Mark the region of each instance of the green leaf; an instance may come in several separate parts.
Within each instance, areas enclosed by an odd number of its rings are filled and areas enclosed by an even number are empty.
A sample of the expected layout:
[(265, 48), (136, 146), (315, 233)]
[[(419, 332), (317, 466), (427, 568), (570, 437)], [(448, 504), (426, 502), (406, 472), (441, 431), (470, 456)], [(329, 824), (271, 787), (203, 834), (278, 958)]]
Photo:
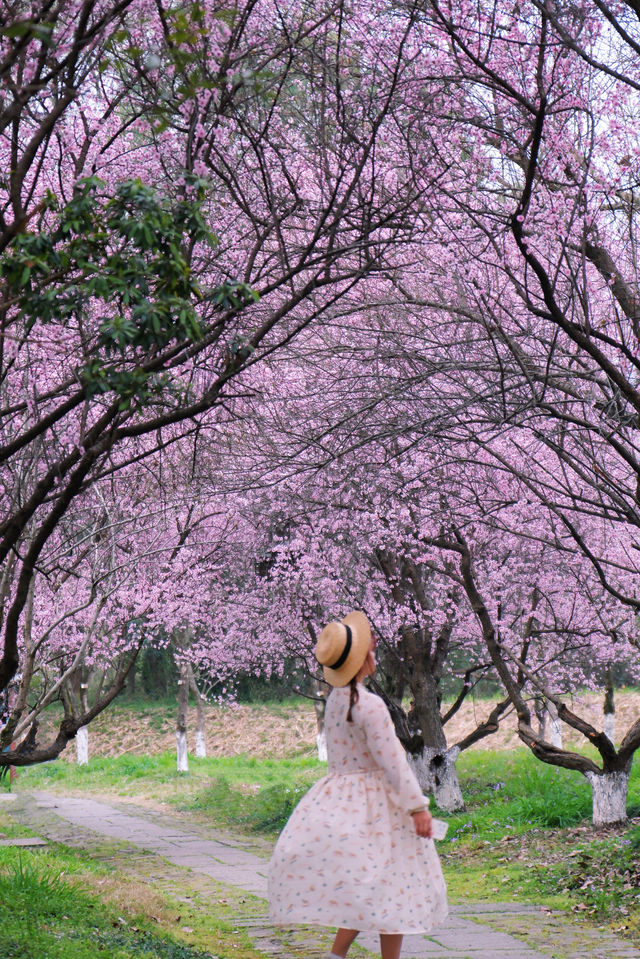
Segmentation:
[(111, 192), (100, 178), (90, 177), (77, 181), (71, 198), (65, 203), (49, 193), (36, 232), (19, 234), (0, 256), (0, 274), (16, 299), (15, 312), (28, 336), (37, 324), (50, 324), (61, 330), (80, 327), (94, 345), (90, 361), (83, 360), (78, 373), (88, 398), (112, 392), (127, 409), (173, 389), (172, 375), (146, 374), (140, 365), (140, 356), (173, 344), (196, 342), (203, 334), (196, 307), (203, 300), (238, 309), (258, 298), (246, 284), (230, 282), (204, 294), (185, 254), (194, 242), (211, 247), (218, 241), (208, 223), (210, 196), (208, 181), (191, 177), (188, 197), (173, 197), (136, 179), (121, 181)]
[(7, 26), (0, 26), (0, 35), (8, 37), (10, 39), (17, 39), (31, 35), (47, 45), (52, 45), (52, 38), (53, 24), (47, 23), (38, 23), (28, 20), (19, 20)]

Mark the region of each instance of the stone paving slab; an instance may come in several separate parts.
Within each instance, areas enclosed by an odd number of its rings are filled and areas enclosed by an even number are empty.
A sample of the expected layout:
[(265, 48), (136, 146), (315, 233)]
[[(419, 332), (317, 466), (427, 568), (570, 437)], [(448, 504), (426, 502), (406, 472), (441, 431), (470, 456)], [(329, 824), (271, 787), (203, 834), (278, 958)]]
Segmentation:
[(258, 896), (266, 896), (267, 876), (266, 862), (251, 854), (226, 842), (203, 841), (202, 837), (186, 828), (182, 831), (165, 827), (96, 800), (67, 797), (56, 799), (47, 794), (33, 793), (36, 802), (70, 822), (114, 839), (131, 843), (143, 849), (147, 849), (175, 864), (187, 867), (205, 874), (218, 881), (239, 887)]
[(29, 847), (44, 846), (48, 845), (47, 840), (37, 837), (28, 837), (24, 838), (8, 838), (0, 839), (0, 846), (7, 847)]
[[(453, 906), (448, 922), (428, 935), (405, 936), (403, 947), (403, 959), (584, 959), (640, 959), (640, 953), (628, 942), (608, 934), (573, 925), (538, 907), (509, 903), (467, 903)], [(157, 855), (173, 865), (266, 898), (267, 860), (245, 848), (250, 844), (242, 840), (235, 841), (203, 826), (179, 823), (171, 817), (123, 804), (106, 803), (88, 797), (78, 798), (35, 793), (31, 801), (36, 808), (30, 811), (36, 823), (46, 810), (75, 827), (137, 847), (142, 853)], [(258, 946), (270, 955), (283, 955), (274, 937), (275, 931), (265, 915), (237, 923), (250, 928)], [(379, 955), (378, 936), (363, 933), (357, 940), (361, 947)], [(77, 836), (73, 829), (67, 834), (70, 844), (77, 845)], [(64, 830), (57, 829), (55, 838), (64, 842)], [(511, 933), (531, 939), (531, 945)], [(37, 829), (46, 835), (46, 829), (38, 824)]]

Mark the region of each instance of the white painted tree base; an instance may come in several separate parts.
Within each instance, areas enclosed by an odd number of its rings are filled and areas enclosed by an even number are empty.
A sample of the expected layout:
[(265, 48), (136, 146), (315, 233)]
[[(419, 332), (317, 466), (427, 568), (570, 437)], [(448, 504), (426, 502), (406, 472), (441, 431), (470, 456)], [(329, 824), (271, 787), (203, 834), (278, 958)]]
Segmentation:
[(434, 798), (439, 808), (450, 813), (464, 809), (464, 800), (459, 783), (455, 764), (460, 752), (456, 747), (447, 751), (444, 764), (438, 771), (438, 782), (434, 789)]
[[(464, 801), (459, 783), (455, 764), (460, 752), (456, 746), (443, 752), (439, 750), (424, 748), (421, 753), (412, 755), (408, 754), (409, 763), (415, 774), (419, 784), (425, 793), (432, 793), (439, 808), (447, 812), (454, 812), (464, 808)], [(435, 768), (432, 761), (435, 755), (442, 755), (442, 762)]]
[(196, 731), (195, 742), (195, 756), (198, 758), (205, 758), (207, 755), (205, 734), (201, 731)]
[(616, 772), (599, 775), (587, 771), (586, 776), (592, 787), (593, 805), (593, 814), (592, 821), (595, 826), (608, 825), (625, 821), (627, 819), (626, 808), (630, 772)]
[(322, 762), (328, 762), (328, 757), (326, 735), (323, 729), (323, 732), (318, 734), (316, 738), (317, 747), (318, 755), (318, 760)]
[(79, 728), (76, 734), (76, 756), (78, 765), (87, 765), (89, 761), (89, 731), (87, 725)]
[(603, 731), (613, 745), (615, 741), (615, 713), (603, 713)]
[(186, 773), (189, 771), (187, 741), (186, 733), (176, 732), (177, 752), (177, 771)]
[(547, 727), (548, 729), (548, 737), (547, 741), (553, 746), (559, 749), (561, 749), (563, 745), (562, 738), (562, 729), (560, 720), (550, 715), (549, 714)]
[(556, 708), (553, 704), (549, 703), (545, 707), (543, 712), (538, 718), (538, 734), (541, 739), (560, 749), (562, 748), (562, 724), (558, 717)]

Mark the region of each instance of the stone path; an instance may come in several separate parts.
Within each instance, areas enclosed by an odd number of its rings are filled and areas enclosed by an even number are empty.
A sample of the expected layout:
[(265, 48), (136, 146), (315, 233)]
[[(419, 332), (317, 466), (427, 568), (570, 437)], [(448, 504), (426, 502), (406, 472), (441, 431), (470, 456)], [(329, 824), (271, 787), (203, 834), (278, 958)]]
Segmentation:
[[(49, 838), (75, 845), (84, 845), (82, 836), (93, 834), (129, 844), (135, 849), (158, 856), (180, 870), (190, 870), (185, 876), (196, 874), (251, 893), (261, 898), (265, 898), (268, 845), (228, 837), (205, 827), (184, 823), (174, 817), (125, 804), (99, 802), (91, 797), (75, 798), (36, 793), (6, 807), (8, 811)], [(629, 943), (608, 934), (576, 925), (537, 907), (511, 903), (483, 904), (466, 903), (452, 907), (449, 921), (429, 936), (405, 936), (402, 959), (640, 959), (640, 952)], [(261, 951), (282, 957), (283, 948), (264, 911), (262, 915), (237, 920), (236, 925), (245, 927)], [(361, 947), (379, 955), (376, 935), (361, 935), (357, 941)], [(309, 959), (318, 956), (317, 938), (310, 946)]]

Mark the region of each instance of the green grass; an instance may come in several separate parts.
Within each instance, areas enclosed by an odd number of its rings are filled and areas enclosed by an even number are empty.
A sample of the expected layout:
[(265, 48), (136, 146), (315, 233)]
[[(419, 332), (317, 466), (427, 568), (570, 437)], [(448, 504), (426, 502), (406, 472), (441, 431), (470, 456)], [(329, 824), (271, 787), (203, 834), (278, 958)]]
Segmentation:
[(189, 800), (180, 803), (181, 807), (206, 813), (215, 821), (241, 827), (243, 831), (279, 832), (302, 796), (316, 780), (326, 773), (326, 766), (311, 757), (297, 757), (284, 760), (256, 760), (249, 757), (234, 757), (218, 760), (215, 765), (215, 777), (197, 790)]
[[(499, 752), (472, 750), (459, 757), (458, 769), (467, 809), (451, 816), (437, 813), (450, 824), (447, 839), (439, 844), (452, 901), (463, 899), (531, 902), (571, 910), (617, 929), (626, 926), (640, 936), (640, 819), (623, 827), (595, 831), (591, 825), (591, 789), (581, 774), (539, 763), (525, 748)], [(147, 798), (172, 804), (186, 816), (192, 815), (239, 833), (262, 832), (269, 840), (275, 837), (303, 792), (327, 770), (315, 758), (305, 757), (262, 761), (246, 756), (190, 760), (190, 774), (176, 774), (174, 752), (152, 757), (126, 756), (115, 759), (93, 760), (83, 768), (59, 762), (22, 772), (18, 789), (58, 789)], [(640, 817), (640, 762), (635, 762), (631, 776), (628, 809), (631, 816)]]
[[(439, 847), (452, 900), (473, 899), (481, 901), (506, 901), (533, 902), (574, 912), (619, 931), (625, 929), (640, 942), (640, 820), (631, 820), (628, 825), (596, 830), (591, 825), (591, 789), (582, 774), (539, 763), (527, 750), (521, 749), (498, 753), (472, 751), (461, 755), (457, 768), (466, 804), (466, 811), (450, 816), (438, 813), (450, 823), (447, 838)], [(640, 817), (640, 763), (635, 762), (630, 780), (628, 811), (631, 816)]]
[(321, 775), (326, 771), (326, 765), (319, 763), (314, 757), (298, 756), (286, 759), (260, 760), (245, 754), (229, 757), (189, 758), (189, 774), (177, 773), (175, 750), (152, 756), (129, 755), (107, 758), (92, 758), (86, 767), (59, 761), (21, 769), (14, 789), (44, 788), (49, 784), (63, 785), (67, 788), (89, 789), (93, 792), (114, 789), (126, 793), (141, 791), (164, 798), (158, 787), (173, 783), (183, 789), (193, 785), (197, 786), (208, 779), (222, 776), (235, 786), (246, 785), (264, 786), (285, 781), (300, 774)]
[(465, 812), (447, 818), (450, 824), (447, 841), (451, 842), (470, 837), (491, 841), (502, 836), (507, 832), (518, 833), (537, 826), (552, 827), (564, 827), (575, 824), (589, 817), (591, 809), (591, 790), (585, 778), (576, 772), (546, 765), (539, 762), (525, 749), (496, 753), (481, 751), (464, 753), (458, 761), (457, 768), (467, 808)]
[[(309, 756), (297, 756), (286, 759), (260, 760), (246, 755), (190, 760), (189, 774), (176, 773), (174, 752), (151, 756), (128, 755), (109, 759), (92, 759), (85, 768), (60, 761), (22, 770), (14, 789), (21, 790), (57, 788), (104, 794), (151, 798), (209, 814), (212, 820), (260, 830), (281, 828), (301, 795), (326, 771), (326, 766)], [(465, 812), (446, 817), (450, 824), (446, 844), (467, 840), (493, 842), (505, 836), (524, 834), (536, 828), (568, 828), (591, 818), (591, 789), (585, 778), (578, 773), (538, 762), (525, 748), (501, 752), (465, 751), (456, 764), (466, 804)], [(631, 773), (628, 808), (630, 815), (640, 815), (640, 763), (635, 764)]]
[(175, 752), (152, 756), (124, 756), (106, 759), (92, 759), (85, 768), (59, 761), (22, 770), (14, 788), (18, 791), (51, 788), (131, 798), (151, 798), (205, 815), (212, 825), (241, 827), (242, 831), (279, 831), (302, 795), (314, 781), (327, 771), (314, 757), (298, 756), (283, 760), (260, 760), (244, 755), (233, 757), (189, 759), (189, 774), (177, 774)]
[[(574, 771), (544, 764), (536, 760), (529, 751), (523, 748), (503, 752), (471, 751), (462, 754), (456, 765), (466, 805), (466, 812), (448, 817), (450, 825), (447, 841), (452, 842), (467, 836), (492, 841), (508, 833), (516, 834), (530, 831), (535, 827), (554, 828), (566, 828), (590, 819), (592, 802), (591, 789), (584, 776)], [(630, 816), (640, 815), (640, 763), (636, 762), (633, 767), (629, 786), (628, 811)]]
[[(57, 846), (44, 851), (2, 849), (0, 855), (0, 956), (4, 959), (100, 959), (108, 955), (109, 959), (208, 959), (214, 954), (180, 940), (170, 929), (175, 926), (176, 915), (165, 914), (160, 917), (137, 914), (120, 903), (116, 909), (104, 894), (90, 891), (92, 883), (99, 885), (102, 870), (86, 858)], [(258, 955), (244, 936), (237, 938), (230, 924), (223, 924), (207, 937), (216, 949), (215, 956), (220, 958), (257, 959)], [(197, 918), (193, 913), (188, 920), (197, 926)], [(190, 925), (189, 933), (198, 932)]]
[(300, 799), (309, 788), (310, 782), (308, 778), (292, 780), (284, 780), (263, 788), (256, 794), (246, 794), (233, 787), (226, 778), (221, 776), (198, 792), (190, 802), (182, 803), (182, 808), (211, 813), (213, 820), (239, 826), (244, 830), (267, 831), (280, 830), (286, 822)]

